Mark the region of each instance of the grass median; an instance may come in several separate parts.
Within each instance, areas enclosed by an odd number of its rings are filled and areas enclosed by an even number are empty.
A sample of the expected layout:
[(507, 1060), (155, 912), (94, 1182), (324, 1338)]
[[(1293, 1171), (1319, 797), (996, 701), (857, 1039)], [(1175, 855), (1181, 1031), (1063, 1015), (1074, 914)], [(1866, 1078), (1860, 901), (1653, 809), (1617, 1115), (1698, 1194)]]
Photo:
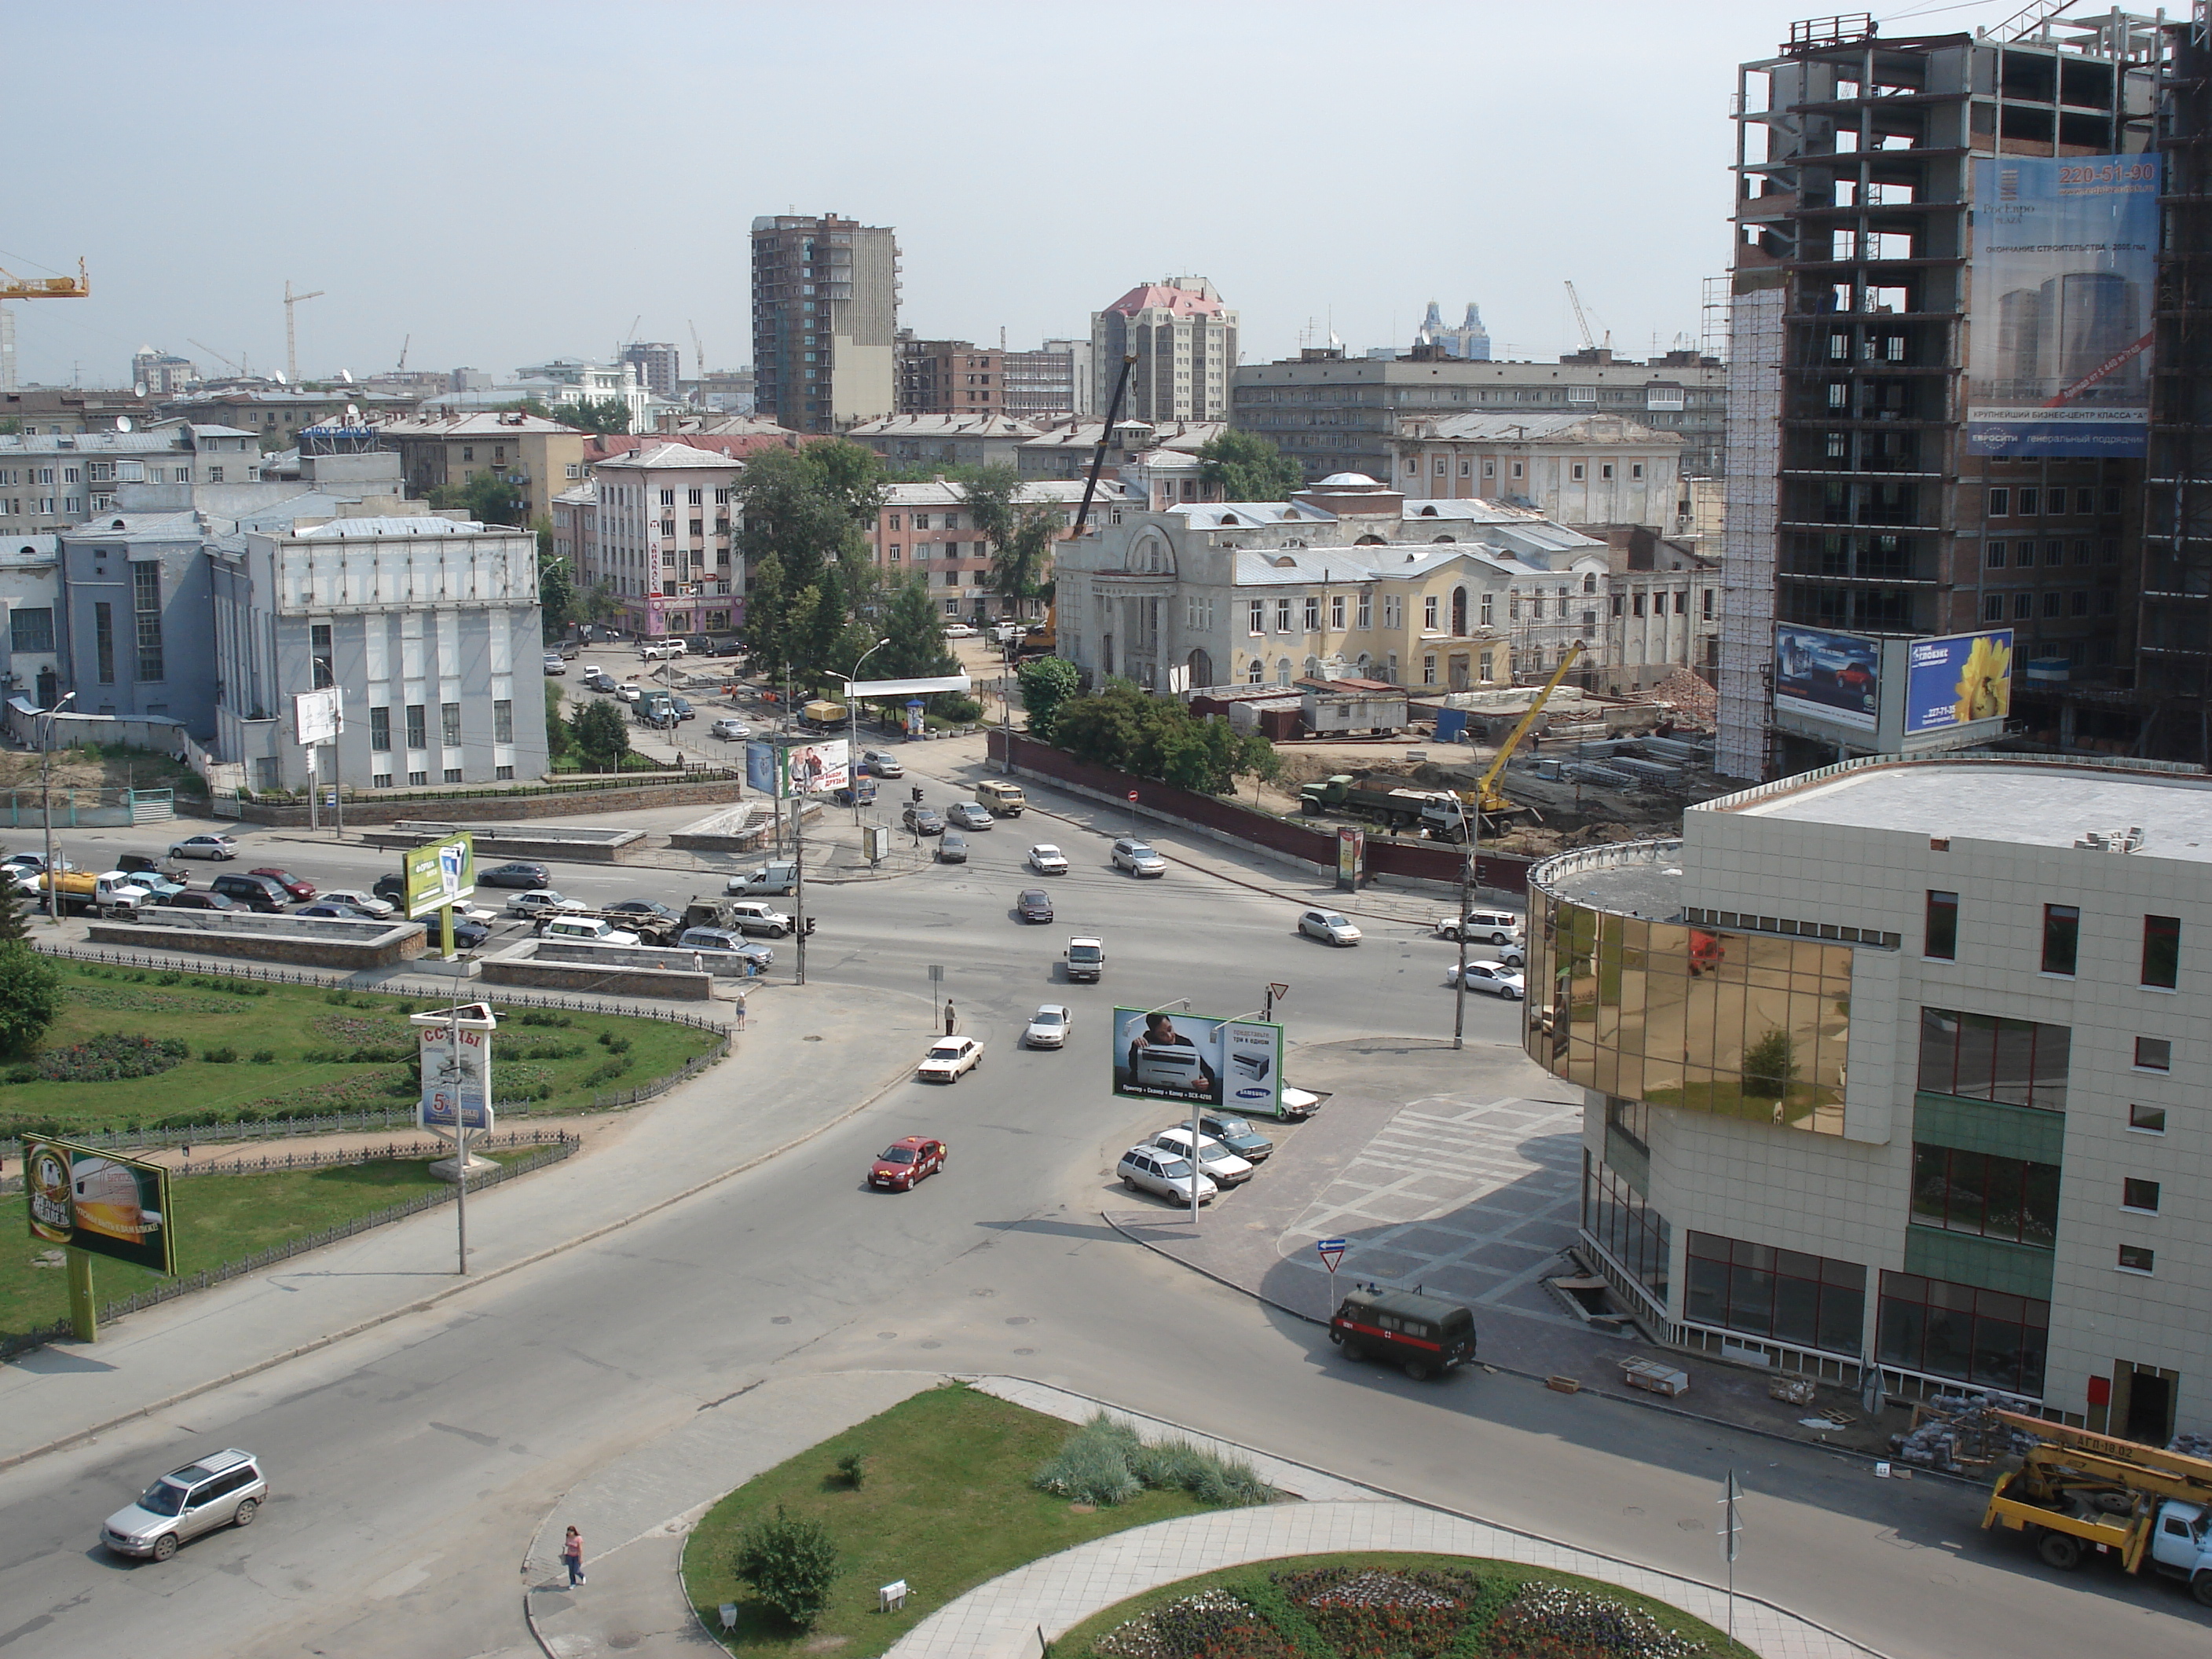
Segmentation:
[[(356, 1112), (412, 1098), (419, 1090), (416, 1033), (405, 1016), (441, 1005), (429, 1000), (61, 961), (65, 1011), (43, 1039), (39, 1054), (0, 1072), (0, 1136), (28, 1128), (85, 1133)], [(503, 1010), (495, 1051), (495, 1095), (549, 1112), (588, 1109), (596, 1092), (635, 1088), (673, 1072), (717, 1045), (717, 1034), (658, 1019), (517, 1007)], [(114, 1077), (100, 1045), (125, 1036), (171, 1045), (171, 1053), (125, 1065), (160, 1065), (158, 1072)]]

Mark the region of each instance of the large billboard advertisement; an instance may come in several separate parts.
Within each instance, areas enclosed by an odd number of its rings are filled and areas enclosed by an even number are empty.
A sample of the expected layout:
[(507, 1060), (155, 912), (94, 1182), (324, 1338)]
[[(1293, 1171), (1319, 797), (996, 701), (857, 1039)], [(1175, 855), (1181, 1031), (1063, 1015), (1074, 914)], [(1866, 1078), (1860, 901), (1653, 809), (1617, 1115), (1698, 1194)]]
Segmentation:
[(1281, 1114), (1282, 1026), (1271, 1023), (1116, 1008), (1112, 1039), (1113, 1092), (1127, 1097), (1195, 1103), (1273, 1116)]
[(471, 1132), (492, 1128), (490, 1031), (463, 1024), (457, 1031), (450, 1025), (425, 1024), (420, 1027), (421, 1084), (417, 1126), (449, 1131), (463, 1126)]
[(403, 855), (407, 917), (412, 921), (471, 896), (475, 888), (473, 837), (470, 832), (460, 832), (409, 850)]
[(1775, 627), (1774, 704), (1778, 712), (1794, 713), (1872, 734), (1876, 727), (1880, 693), (1880, 644), (1875, 640), (1784, 624)]
[(783, 750), (785, 785), (782, 793), (794, 797), (846, 788), (849, 781), (849, 743), (842, 738), (816, 743), (791, 744)]
[(2160, 158), (2143, 154), (2065, 158), (2002, 157), (1974, 161), (1971, 331), (1968, 368), (1968, 450), (1973, 453), (2062, 457), (2138, 456), (2144, 454)]
[(1910, 641), (1904, 729), (1905, 736), (1938, 732), (1989, 720), (2001, 720), (2008, 715), (2014, 636), (2009, 629)]
[(33, 1239), (87, 1251), (171, 1275), (175, 1272), (169, 1200), (169, 1171), (161, 1165), (105, 1153), (62, 1140), (29, 1135), (23, 1143), (30, 1233)]
[(758, 793), (772, 796), (778, 795), (776, 764), (777, 744), (770, 741), (756, 740), (747, 743), (745, 750), (745, 785)]

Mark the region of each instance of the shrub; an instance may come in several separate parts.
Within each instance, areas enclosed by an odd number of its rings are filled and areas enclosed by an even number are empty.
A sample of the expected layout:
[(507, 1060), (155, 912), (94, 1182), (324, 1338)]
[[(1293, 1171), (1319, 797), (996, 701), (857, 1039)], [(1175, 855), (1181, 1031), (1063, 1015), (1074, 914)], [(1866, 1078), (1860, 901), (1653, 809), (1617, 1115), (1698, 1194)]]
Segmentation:
[(1799, 1069), (1790, 1036), (1787, 1030), (1777, 1026), (1745, 1049), (1741, 1092), (1747, 1098), (1784, 1099)]
[(1109, 1507), (1134, 1497), (1143, 1487), (1130, 1466), (1139, 1443), (1133, 1430), (1100, 1413), (1073, 1434), (1054, 1456), (1037, 1470), (1031, 1480), (1035, 1487), (1077, 1501)]
[(276, 1054), (272, 1049), (262, 1048), (254, 1051), (251, 1057), (252, 1062), (258, 1065), (267, 1065), (275, 1063)]
[(865, 1479), (865, 1458), (857, 1452), (842, 1455), (837, 1461), (836, 1467), (838, 1474), (849, 1487), (857, 1490), (863, 1486)]
[(234, 1048), (225, 1046), (206, 1049), (203, 1052), (202, 1058), (204, 1062), (214, 1064), (226, 1064), (235, 1063), (238, 1059), (238, 1052)]
[(62, 974), (53, 963), (21, 941), (0, 944), (0, 1054), (27, 1054), (61, 1012), (64, 999)]
[(603, 1063), (584, 1074), (580, 1080), (580, 1086), (591, 1087), (618, 1079), (629, 1069), (629, 1061), (625, 1058), (618, 1057)]
[(597, 1041), (615, 1054), (627, 1054), (632, 1045), (632, 1040), (628, 1036), (609, 1030), (599, 1033)]
[(820, 1616), (838, 1571), (836, 1549), (826, 1529), (815, 1521), (789, 1518), (780, 1504), (773, 1518), (758, 1520), (742, 1534), (732, 1561), (737, 1576), (750, 1586), (757, 1596), (799, 1630), (810, 1629)]
[(104, 1082), (150, 1076), (168, 1070), (189, 1056), (188, 1046), (177, 1039), (156, 1039), (118, 1032), (100, 1033), (81, 1043), (40, 1054), (33, 1068), (35, 1078), (62, 1082)]

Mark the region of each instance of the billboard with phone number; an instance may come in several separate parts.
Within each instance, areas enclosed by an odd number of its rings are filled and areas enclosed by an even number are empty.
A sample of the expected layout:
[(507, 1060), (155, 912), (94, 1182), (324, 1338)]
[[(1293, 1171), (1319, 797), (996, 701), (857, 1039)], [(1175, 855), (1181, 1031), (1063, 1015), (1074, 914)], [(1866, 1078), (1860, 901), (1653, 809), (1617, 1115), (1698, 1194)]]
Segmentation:
[(1904, 732), (1908, 737), (2008, 716), (2014, 635), (2011, 630), (1993, 631), (1910, 641)]
[(1260, 1020), (1231, 1020), (1182, 1013), (1116, 1008), (1112, 1035), (1113, 1092), (1124, 1097), (1161, 1099), (1214, 1106), (1231, 1112), (1279, 1116), (1281, 1111), (1283, 1027)]
[(35, 1240), (100, 1255), (173, 1276), (175, 1271), (170, 1213), (170, 1172), (162, 1165), (101, 1152), (64, 1140), (33, 1136), (22, 1142), (31, 1237)]

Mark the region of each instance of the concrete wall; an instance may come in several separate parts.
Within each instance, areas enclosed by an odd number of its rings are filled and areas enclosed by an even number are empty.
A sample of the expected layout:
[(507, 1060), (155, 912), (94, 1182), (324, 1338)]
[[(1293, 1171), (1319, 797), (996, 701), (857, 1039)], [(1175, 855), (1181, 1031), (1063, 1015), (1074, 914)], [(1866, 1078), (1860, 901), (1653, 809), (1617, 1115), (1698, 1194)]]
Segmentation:
[(358, 971), (394, 966), (425, 954), (428, 934), (416, 923), (392, 925), (199, 911), (156, 909), (146, 919), (132, 922), (94, 921), (87, 937), (93, 943)]
[[(539, 794), (498, 794), (381, 800), (373, 795), (347, 798), (344, 815), (349, 825), (386, 824), (422, 817), (426, 807), (434, 807), (441, 817), (464, 823), (682, 806), (726, 805), (738, 799), (741, 786), (735, 776), (684, 783), (650, 783), (623, 787), (550, 790)], [(307, 805), (248, 801), (240, 814), (246, 821), (280, 827), (303, 827), (310, 821)]]
[(591, 952), (583, 960), (558, 960), (538, 953), (543, 942), (532, 939), (480, 962), (478, 977), (484, 983), (589, 993), (604, 995), (704, 1001), (712, 999), (714, 975), (710, 973), (676, 968), (624, 964), (605, 959), (611, 957), (681, 957), (688, 959), (690, 954), (572, 945), (560, 947), (561, 952)]

